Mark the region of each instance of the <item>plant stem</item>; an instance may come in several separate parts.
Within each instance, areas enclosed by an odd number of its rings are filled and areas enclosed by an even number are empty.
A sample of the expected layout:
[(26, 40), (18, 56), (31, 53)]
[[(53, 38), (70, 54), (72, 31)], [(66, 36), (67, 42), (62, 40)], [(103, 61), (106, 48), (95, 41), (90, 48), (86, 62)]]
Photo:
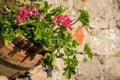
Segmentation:
[(73, 25), (79, 21), (78, 18), (76, 21), (71, 24), (72, 25)]
[(60, 29), (63, 29), (63, 25), (62, 27), (59, 27), (54, 30), (54, 32), (55, 32)]
[(55, 32), (61, 28), (59, 27), (55, 29), (54, 32)]

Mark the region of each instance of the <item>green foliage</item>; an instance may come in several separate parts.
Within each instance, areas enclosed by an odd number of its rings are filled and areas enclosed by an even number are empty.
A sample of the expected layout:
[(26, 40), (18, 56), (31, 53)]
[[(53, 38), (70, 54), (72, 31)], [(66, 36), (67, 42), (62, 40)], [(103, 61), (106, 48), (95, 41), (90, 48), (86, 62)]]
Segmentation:
[(58, 15), (66, 11), (68, 9), (62, 6), (59, 6), (51, 10), (50, 16), (51, 15)]
[[(49, 67), (54, 67), (54, 62), (56, 58), (56, 57), (61, 58), (63, 59), (65, 66), (63, 75), (67, 78), (70, 79), (72, 75), (75, 75), (76, 71), (75, 71), (77, 64), (78, 66), (78, 61), (76, 57), (77, 52), (78, 53), (77, 49), (78, 43), (73, 37), (68, 29), (67, 29), (62, 25), (58, 25), (56, 28), (52, 21), (55, 16), (63, 13), (68, 9), (62, 6), (59, 6), (52, 9), (52, 5), (45, 1), (44, 1), (40, 3), (42, 4), (35, 4), (31, 3), (32, 6), (36, 6), (39, 12), (40, 13), (44, 15), (44, 18), (42, 19), (38, 18), (38, 16), (32, 15), (34, 16), (27, 19), (23, 19), (23, 20), (20, 24), (16, 25), (16, 21), (15, 17), (17, 13), (18, 14), (19, 11), (16, 9), (9, 9), (12, 11), (8, 13), (2, 13), (0, 16), (0, 37), (4, 37), (5, 44), (7, 44), (11, 43), (13, 39), (21, 35), (23, 35), (27, 38), (34, 43), (35, 43), (41, 46), (44, 46), (46, 51), (49, 52), (51, 52), (50, 55), (46, 55), (42, 60), (44, 64), (45, 64)], [(76, 22), (72, 22), (75, 23), (78, 21), (80, 21), (82, 24), (82, 26), (88, 26), (89, 24), (89, 17), (88, 13), (84, 10), (80, 10), (80, 16), (78, 17)], [(87, 44), (86, 43), (83, 53), (88, 55), (88, 57), (92, 59), (93, 54), (91, 50)], [(88, 59), (84, 59), (85, 63), (87, 60)], [(21, 4), (24, 6), (25, 6), (25, 4)], [(62, 52), (61, 50), (62, 48)], [(56, 53), (58, 54), (55, 54)]]
[(46, 67), (52, 67), (50, 68), (54, 67), (54, 62), (56, 58), (57, 57), (53, 54), (50, 55), (48, 54), (46, 55), (45, 56), (42, 60), (42, 62), (46, 65), (48, 66)]
[(10, 16), (6, 19), (7, 18), (3, 19), (4, 18), (1, 14), (0, 21), (0, 27), (1, 31), (0, 32), (0, 36), (4, 36), (4, 40), (5, 44), (11, 43), (13, 39), (13, 38), (15, 35), (14, 29), (14, 25), (13, 24), (12, 25), (13, 21), (11, 18), (11, 16)]
[[(85, 44), (84, 49), (84, 51), (80, 52), (81, 56), (82, 54), (86, 54), (88, 57), (88, 58), (92, 59), (93, 55), (93, 53), (88, 45), (89, 44)], [(87, 58), (85, 57), (84, 56), (83, 62), (87, 62)]]
[(80, 10), (80, 14), (78, 18), (78, 19), (82, 24), (82, 26), (89, 26), (89, 16), (88, 12), (84, 10)]
[(84, 48), (85, 55), (86, 53), (90, 59), (91, 58), (92, 60), (93, 54), (89, 46), (88, 45), (87, 43)]
[(45, 14), (47, 14), (49, 9), (52, 7), (52, 4), (48, 4), (48, 2), (47, 1), (43, 1), (40, 6), (38, 3), (37, 6), (39, 10), (39, 11)]
[(17, 30), (16, 28), (15, 35), (16, 33), (15, 37), (19, 37), (17, 36), (24, 34), (24, 31), (22, 29), (21, 31), (19, 27)]
[(78, 60), (77, 60), (76, 56), (73, 56), (72, 58), (72, 55), (70, 59), (70, 57), (64, 58), (64, 64), (67, 66), (64, 68), (64, 72), (63, 75), (68, 79), (70, 79), (72, 75), (75, 75), (76, 73), (75, 69), (78, 64)]

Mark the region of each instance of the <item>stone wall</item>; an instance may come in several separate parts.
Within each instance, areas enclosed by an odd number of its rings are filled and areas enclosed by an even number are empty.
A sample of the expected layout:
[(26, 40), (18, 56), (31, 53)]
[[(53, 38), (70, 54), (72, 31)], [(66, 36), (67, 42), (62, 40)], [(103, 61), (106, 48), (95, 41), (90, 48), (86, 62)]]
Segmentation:
[[(87, 42), (90, 46), (92, 50), (95, 54), (94, 58), (85, 63), (82, 62), (83, 56), (78, 56), (79, 64), (77, 68), (77, 74), (74, 76), (73, 76), (71, 80), (120, 80), (120, 0), (87, 0), (86, 6), (85, 8), (88, 12), (90, 15), (90, 28), (88, 28), (88, 31), (84, 30), (85, 32), (85, 38), (82, 45), (80, 46), (84, 45)], [(53, 6), (55, 6), (62, 5), (69, 8), (69, 9), (66, 13), (72, 17), (73, 18), (77, 17), (78, 15), (79, 9), (82, 9), (82, 0), (47, 0), (48, 2), (53, 4)], [(30, 71), (30, 75), (32, 79), (33, 80), (43, 80), (46, 78), (46, 74), (43, 70), (41, 66), (37, 66), (37, 67), (31, 70)], [(53, 75), (52, 79), (55, 80), (67, 80), (62, 76), (62, 72), (63, 64), (61, 60), (62, 59), (57, 59), (57, 63), (58, 69), (53, 70)], [(77, 23), (74, 27), (76, 28), (81, 23)], [(78, 49), (82, 48), (81, 46), (80, 48)], [(19, 80), (19, 79), (20, 78), (16, 79)]]

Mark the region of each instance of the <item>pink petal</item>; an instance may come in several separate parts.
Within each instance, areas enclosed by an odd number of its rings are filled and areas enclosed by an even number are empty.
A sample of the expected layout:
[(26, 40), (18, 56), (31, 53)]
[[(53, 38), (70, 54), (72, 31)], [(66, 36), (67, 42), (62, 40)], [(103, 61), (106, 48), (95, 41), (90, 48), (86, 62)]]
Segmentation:
[(31, 10), (29, 13), (28, 11), (28, 16), (31, 17), (32, 17), (33, 12)]
[(29, 10), (30, 9), (30, 5), (27, 5), (26, 8), (26, 10)]
[(32, 11), (35, 12), (33, 13), (37, 15), (38, 13), (38, 9), (34, 6), (32, 6)]
[(44, 17), (44, 15), (43, 14), (39, 14), (39, 18), (43, 19)]
[(20, 17), (24, 18), (28, 18), (29, 17), (28, 13), (24, 14)]
[(26, 8), (22, 7), (21, 7), (19, 11), (19, 15), (21, 16), (26, 12)]
[(67, 29), (72, 30), (72, 27), (69, 25), (65, 26)]
[(17, 16), (17, 22), (16, 23), (17, 25), (22, 22), (23, 19), (21, 18), (23, 17)]

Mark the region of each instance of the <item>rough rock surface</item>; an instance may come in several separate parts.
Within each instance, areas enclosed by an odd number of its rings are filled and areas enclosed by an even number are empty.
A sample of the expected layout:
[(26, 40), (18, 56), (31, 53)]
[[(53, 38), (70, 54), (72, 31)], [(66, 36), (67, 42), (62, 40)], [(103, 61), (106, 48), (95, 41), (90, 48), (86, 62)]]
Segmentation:
[[(73, 80), (120, 80), (120, 0), (87, 0), (86, 8), (85, 9), (89, 12), (90, 16), (90, 29), (87, 30), (89, 31), (85, 33), (86, 36), (83, 44), (87, 42), (88, 43), (89, 43), (92, 50), (95, 54), (95, 55), (92, 60), (88, 60), (86, 63), (82, 62), (83, 56), (78, 56), (79, 64), (77, 68), (77, 74), (70, 79)], [(46, 0), (55, 5), (56, 6), (61, 5), (68, 7), (69, 7), (69, 11), (67, 12), (72, 18), (79, 16), (77, 15), (79, 11), (77, 10), (82, 9), (81, 4), (82, 4), (80, 0)], [(39, 66), (38, 66), (31, 70), (29, 75), (32, 79), (33, 80), (51, 80), (46, 78), (47, 77), (46, 73), (42, 68), (40, 64)], [(52, 80), (66, 80), (62, 75), (63, 70), (62, 72), (63, 65), (62, 61), (59, 59), (57, 59), (57, 63), (58, 69), (54, 70), (53, 71), (53, 75)], [(0, 80), (8, 80), (6, 79), (1, 77), (0, 76)], [(15, 80), (22, 80), (24, 79), (18, 78)], [(75, 25), (76, 26), (80, 25), (79, 24), (79, 23)]]

